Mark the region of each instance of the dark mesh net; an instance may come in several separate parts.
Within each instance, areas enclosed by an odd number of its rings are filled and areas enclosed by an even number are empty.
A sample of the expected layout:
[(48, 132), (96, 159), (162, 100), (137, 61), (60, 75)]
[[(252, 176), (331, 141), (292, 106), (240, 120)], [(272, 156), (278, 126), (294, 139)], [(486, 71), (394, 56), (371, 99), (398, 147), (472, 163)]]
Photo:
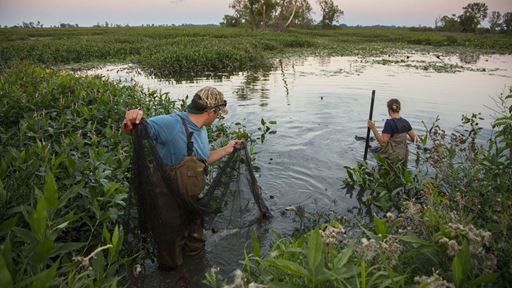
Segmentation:
[(217, 173), (211, 184), (206, 191), (201, 201), (208, 208), (208, 212), (205, 217), (206, 227), (214, 230), (223, 229), (241, 228), (250, 226), (256, 223), (261, 219), (265, 219), (271, 217), (270, 212), (263, 199), (261, 193), (261, 189), (257, 182), (251, 162), (250, 154), (247, 146), (243, 143), (240, 151), (230, 156), (224, 163)]
[(162, 161), (149, 135), (146, 121), (142, 120), (140, 125), (136, 126), (133, 133), (133, 143), (132, 176), (125, 221), (125, 225), (128, 248), (131, 252), (139, 251), (142, 244), (146, 247), (155, 247), (159, 264), (175, 256), (175, 243), (184, 233), (185, 227), (200, 220), (204, 224), (205, 228), (214, 230), (230, 228), (240, 228), (249, 226), (261, 219), (270, 217), (270, 212), (264, 201), (252, 167), (249, 152), (245, 144), (237, 153), (233, 153), (223, 162), (202, 198), (198, 201), (193, 201), (187, 196), (181, 193), (176, 180)]

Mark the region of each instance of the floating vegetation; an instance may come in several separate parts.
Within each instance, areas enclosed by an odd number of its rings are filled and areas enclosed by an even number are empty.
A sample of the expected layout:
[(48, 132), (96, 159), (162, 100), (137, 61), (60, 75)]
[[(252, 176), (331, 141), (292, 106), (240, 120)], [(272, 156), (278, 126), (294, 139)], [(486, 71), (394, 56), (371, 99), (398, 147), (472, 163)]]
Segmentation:
[(352, 56), (375, 57), (386, 55), (393, 55), (402, 50), (429, 51), (439, 51), (443, 53), (456, 53), (462, 50), (476, 54), (512, 52), (512, 38), (505, 35), (449, 34), (438, 32), (415, 32), (404, 29), (382, 29), (350, 28), (325, 31), (321, 30), (301, 30), (291, 29), (284, 33), (273, 32), (251, 33), (241, 28), (185, 27), (166, 28), (162, 27), (128, 28), (35, 29), (0, 29), (0, 69), (10, 62), (16, 60), (24, 60), (39, 64), (56, 65), (83, 63), (137, 63), (147, 72), (161, 78), (196, 77), (211, 73), (233, 73), (271, 66), (274, 58), (287, 55), (306, 56)]
[(431, 72), (440, 73), (454, 73), (467, 71), (478, 72), (492, 72), (499, 71), (499, 68), (491, 68), (493, 69), (476, 67), (473, 66), (456, 63), (451, 63), (443, 61), (440, 56), (436, 54), (437, 60), (432, 61), (424, 60), (416, 60), (407, 58), (405, 59), (385, 59), (387, 58), (365, 60), (373, 64), (386, 65), (395, 65), (408, 68)]

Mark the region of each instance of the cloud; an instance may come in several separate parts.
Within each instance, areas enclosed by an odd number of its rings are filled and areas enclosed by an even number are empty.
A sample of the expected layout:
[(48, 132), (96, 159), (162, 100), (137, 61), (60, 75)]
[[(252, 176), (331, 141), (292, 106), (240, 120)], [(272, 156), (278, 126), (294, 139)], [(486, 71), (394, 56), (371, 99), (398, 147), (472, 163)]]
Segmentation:
[(173, 4), (177, 4), (186, 1), (184, 0), (170, 0), (169, 3)]

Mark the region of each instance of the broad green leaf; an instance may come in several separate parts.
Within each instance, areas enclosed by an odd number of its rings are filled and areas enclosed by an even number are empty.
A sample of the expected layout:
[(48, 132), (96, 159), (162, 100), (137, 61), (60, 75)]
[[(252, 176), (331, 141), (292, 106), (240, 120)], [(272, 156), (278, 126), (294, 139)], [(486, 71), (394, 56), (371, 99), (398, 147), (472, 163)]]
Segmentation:
[(281, 270), (288, 273), (306, 278), (308, 275), (307, 271), (301, 266), (294, 262), (282, 259), (269, 259), (265, 260), (265, 262), (272, 266)]
[(367, 272), (365, 266), (365, 262), (364, 260), (360, 262), (360, 278), (361, 276), (360, 283), (362, 288), (366, 288), (366, 280)]
[(461, 287), (462, 282), (463, 278), (463, 268), (462, 266), (463, 264), (461, 259), (457, 254), (452, 261), (452, 269), (453, 277), (456, 287)]
[(0, 254), (0, 287), (9, 288), (13, 287), (13, 281), (10, 273), (8, 269), (5, 261), (2, 254)]
[(106, 197), (108, 196), (117, 190), (117, 189), (122, 188), (121, 184), (117, 183), (114, 183), (110, 185), (105, 189), (104, 197)]
[(102, 279), (105, 269), (105, 258), (103, 252), (104, 251), (99, 251), (90, 260), (91, 265), (93, 269), (97, 279)]
[(241, 260), (240, 263), (243, 263), (243, 264), (245, 268), (245, 273), (248, 277), (250, 280), (252, 276), (251, 275), (252, 270), (251, 267), (251, 262), (247, 253), (246, 249), (244, 249), (244, 258), (243, 262)]
[(51, 257), (56, 256), (60, 256), (74, 250), (78, 250), (79, 249), (85, 245), (85, 243), (81, 242), (68, 242), (64, 243), (59, 243), (55, 244), (55, 247), (52, 252)]
[(252, 254), (256, 257), (260, 258), (261, 256), (261, 251), (259, 239), (258, 239), (255, 231), (254, 230), (251, 234), (251, 238)]
[(44, 236), (46, 229), (48, 216), (47, 213), (47, 205), (46, 201), (44, 197), (40, 197), (37, 203), (36, 210), (33, 211), (30, 218), (30, 223), (32, 231), (35, 235), (36, 239), (41, 240), (45, 237)]
[(478, 286), (487, 285), (494, 283), (497, 277), (497, 274), (495, 273), (488, 273), (490, 274), (485, 274), (473, 280), (468, 283), (469, 285), (474, 287)]
[(7, 200), (7, 194), (4, 188), (4, 187), (3, 183), (0, 178), (0, 208), (2, 208), (4, 204)]
[(58, 261), (53, 264), (51, 268), (44, 271), (40, 273), (34, 277), (34, 281), (31, 286), (33, 288), (45, 288), (51, 285), (54, 280), (56, 279), (56, 275), (57, 269), (59, 266), (59, 262), (61, 261)]
[(462, 266), (463, 272), (463, 277), (465, 280), (470, 273), (472, 269), (472, 261), (471, 254), (467, 240), (466, 242), (465, 240), (462, 246), (462, 250), (459, 252), (459, 256), (461, 259)]
[(57, 208), (58, 204), (58, 200), (57, 185), (54, 178), (53, 174), (49, 171), (48, 171), (45, 177), (45, 183), (43, 192), (48, 208), (53, 209)]
[(109, 231), (107, 230), (105, 225), (104, 225), (102, 230), (102, 234), (107, 243), (107, 244), (111, 244), (112, 243), (111, 240), (111, 235)]
[(12, 244), (10, 239), (10, 235), (8, 235), (5, 240), (3, 244), (0, 247), (0, 255), (4, 257), (3, 258), (9, 270), (14, 268), (12, 261), (12, 257), (15, 255), (12, 252)]
[(46, 262), (51, 254), (54, 247), (54, 241), (47, 237), (41, 241), (37, 244), (35, 252), (37, 265), (42, 265), (46, 264)]
[(17, 221), (17, 216), (15, 216), (5, 221), (0, 224), (0, 236), (2, 236), (9, 233), (14, 226), (15, 228)]
[(384, 239), (385, 239), (388, 233), (388, 227), (386, 222), (382, 220), (378, 217), (374, 217), (374, 222), (376, 233), (378, 236), (380, 233), (382, 241)]
[(118, 244), (119, 240), (119, 229), (118, 225), (116, 225), (114, 231), (112, 235), (112, 244), (115, 249)]
[(344, 248), (337, 256), (334, 261), (334, 264), (337, 269), (341, 269), (348, 261), (353, 252), (353, 250), (355, 246), (356, 240), (352, 240), (347, 247)]
[(119, 228), (117, 224), (116, 226), (113, 233), (112, 234), (112, 246), (113, 247), (109, 248), (109, 263), (112, 263), (115, 258), (116, 257), (119, 250), (120, 245), (119, 241), (120, 237)]
[(320, 233), (317, 228), (309, 233), (307, 249), (307, 254), (308, 266), (310, 273), (314, 275), (318, 267), (321, 262), (323, 249), (322, 246), (322, 241)]

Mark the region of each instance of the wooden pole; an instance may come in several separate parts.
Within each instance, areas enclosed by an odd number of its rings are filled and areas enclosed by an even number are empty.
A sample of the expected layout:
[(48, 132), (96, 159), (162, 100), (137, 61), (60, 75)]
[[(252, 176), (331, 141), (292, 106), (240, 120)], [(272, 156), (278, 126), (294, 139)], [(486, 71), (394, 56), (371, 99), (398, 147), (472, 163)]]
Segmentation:
[[(367, 155), (369, 147), (370, 131), (372, 129), (368, 128), (367, 129), (366, 142), (365, 146), (364, 155), (364, 161), (368, 160), (367, 159)], [(374, 106), (375, 94), (376, 90), (372, 90), (371, 102), (369, 116), (369, 120), (372, 120), (373, 110)]]

